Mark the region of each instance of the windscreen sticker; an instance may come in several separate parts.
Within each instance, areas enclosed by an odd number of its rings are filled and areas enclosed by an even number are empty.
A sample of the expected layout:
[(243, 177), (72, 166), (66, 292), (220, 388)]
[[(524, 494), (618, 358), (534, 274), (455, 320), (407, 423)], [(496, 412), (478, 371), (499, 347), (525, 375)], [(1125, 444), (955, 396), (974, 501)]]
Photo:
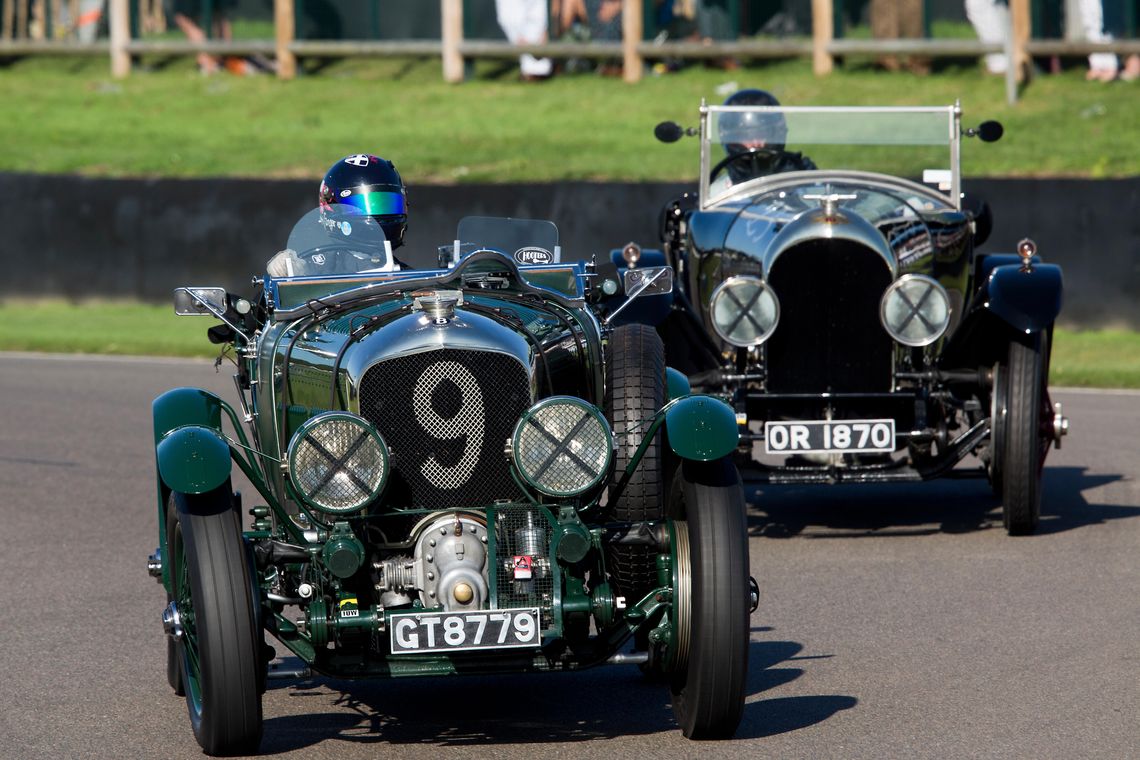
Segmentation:
[(549, 264), (554, 263), (554, 258), (553, 253), (546, 249), (535, 246), (528, 246), (516, 250), (513, 256), (516, 262), (520, 264)]

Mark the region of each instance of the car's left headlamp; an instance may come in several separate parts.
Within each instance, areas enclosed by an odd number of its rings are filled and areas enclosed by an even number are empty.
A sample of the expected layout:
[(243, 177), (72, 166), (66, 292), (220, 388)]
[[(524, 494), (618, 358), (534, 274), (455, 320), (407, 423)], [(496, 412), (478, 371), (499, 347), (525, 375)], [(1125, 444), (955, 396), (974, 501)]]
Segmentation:
[(893, 282), (887, 289), (882, 298), (880, 308), (881, 321), (892, 338), (904, 345), (914, 347), (926, 346), (938, 340), (947, 329), (950, 319), (949, 299), (944, 288), (931, 277), (917, 274), (905, 274)]
[(566, 396), (545, 398), (525, 412), (516, 426), (511, 439), (511, 453), (517, 470), (528, 484), (545, 495), (559, 497), (576, 496), (596, 486), (608, 473), (613, 454), (613, 440), (610, 428), (602, 412), (582, 399)]
[(389, 454), (384, 441), (370, 423), (357, 415), (345, 412), (326, 412), (304, 422), (293, 436), (288, 449), (289, 475), (294, 488), (306, 503), (326, 513), (345, 514), (360, 509), (374, 499), (383, 489), (389, 470)]
[(760, 345), (770, 337), (778, 324), (780, 313), (779, 302), (773, 290), (760, 278), (748, 275), (739, 275), (728, 278), (715, 289), (710, 299), (710, 313), (712, 325), (718, 336), (731, 345), (744, 348)]

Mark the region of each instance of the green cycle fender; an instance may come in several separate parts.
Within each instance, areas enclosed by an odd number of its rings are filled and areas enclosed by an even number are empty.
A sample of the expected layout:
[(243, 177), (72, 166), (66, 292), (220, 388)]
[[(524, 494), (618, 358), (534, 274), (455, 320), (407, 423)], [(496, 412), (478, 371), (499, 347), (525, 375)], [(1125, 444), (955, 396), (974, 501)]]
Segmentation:
[(739, 442), (739, 434), (734, 410), (724, 402), (710, 396), (692, 395), (672, 401), (665, 413), (665, 422), (668, 440), (673, 451), (682, 458), (699, 461), (710, 461), (722, 458), (736, 450)]
[(678, 370), (668, 366), (666, 370), (667, 392), (669, 401), (675, 399), (691, 394), (691, 386), (687, 377)]
[(152, 411), (154, 430), (154, 439), (156, 444), (169, 432), (178, 427), (194, 424), (221, 430), (221, 414), (224, 402), (215, 394), (198, 388), (180, 387), (164, 392), (152, 402)]
[(189, 494), (202, 494), (219, 487), (231, 476), (231, 458), (229, 444), (215, 428), (192, 424), (176, 428), (166, 434), (158, 444), (156, 450), (157, 466), (161, 482), (168, 490)]

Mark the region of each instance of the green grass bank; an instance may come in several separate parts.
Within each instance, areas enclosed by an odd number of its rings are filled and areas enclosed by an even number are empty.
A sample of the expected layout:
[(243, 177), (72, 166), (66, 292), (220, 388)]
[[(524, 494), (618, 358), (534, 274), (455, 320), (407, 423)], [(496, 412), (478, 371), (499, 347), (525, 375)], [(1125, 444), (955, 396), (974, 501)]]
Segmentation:
[(479, 62), (473, 79), (457, 86), (443, 83), (438, 58), (332, 60), (288, 83), (269, 77), (199, 76), (190, 58), (146, 59), (127, 80), (111, 80), (106, 59), (28, 58), (0, 66), (0, 123), (4, 124), (5, 149), (0, 152), (0, 171), (146, 177), (319, 177), (336, 157), (365, 150), (392, 157), (411, 186), (422, 183), (557, 181), (561, 180), (688, 181), (696, 174), (696, 146), (663, 146), (652, 140), (652, 125), (667, 118), (694, 125), (700, 99), (718, 103), (729, 86), (770, 88), (786, 105), (944, 105), (961, 99), (967, 124), (995, 117), (1006, 125), (1006, 137), (994, 146), (969, 145), (963, 156), (964, 176), (1046, 176), (1123, 177), (1140, 174), (1140, 82), (1088, 83), (1080, 67), (1034, 79), (1015, 106), (1006, 105), (1004, 78), (985, 75), (975, 60), (940, 62), (932, 75), (885, 72), (853, 58), (829, 77), (815, 78), (808, 60), (769, 62), (726, 72), (693, 65), (673, 74), (647, 77), (636, 86), (592, 73), (561, 75), (543, 83), (522, 83), (511, 63)]
[[(9, 302), (0, 304), (0, 350), (201, 357), (217, 357), (220, 348), (207, 341), (204, 331), (216, 321), (204, 318), (176, 317), (171, 307), (130, 303), (104, 302), (79, 304), (60, 301)], [(1140, 388), (1140, 333), (1120, 330), (1080, 331), (1056, 330), (1050, 383), (1061, 386)]]

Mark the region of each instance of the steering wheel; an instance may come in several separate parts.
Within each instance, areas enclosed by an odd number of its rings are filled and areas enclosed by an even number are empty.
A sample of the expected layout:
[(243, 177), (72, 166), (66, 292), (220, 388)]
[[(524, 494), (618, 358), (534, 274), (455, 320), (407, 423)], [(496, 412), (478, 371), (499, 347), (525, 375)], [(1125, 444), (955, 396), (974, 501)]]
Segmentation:
[(717, 163), (710, 171), (710, 182), (731, 165), (742, 163), (742, 168), (746, 168), (751, 176), (759, 176), (770, 173), (775, 160), (785, 152), (775, 148), (757, 148), (739, 152), (731, 153)]

